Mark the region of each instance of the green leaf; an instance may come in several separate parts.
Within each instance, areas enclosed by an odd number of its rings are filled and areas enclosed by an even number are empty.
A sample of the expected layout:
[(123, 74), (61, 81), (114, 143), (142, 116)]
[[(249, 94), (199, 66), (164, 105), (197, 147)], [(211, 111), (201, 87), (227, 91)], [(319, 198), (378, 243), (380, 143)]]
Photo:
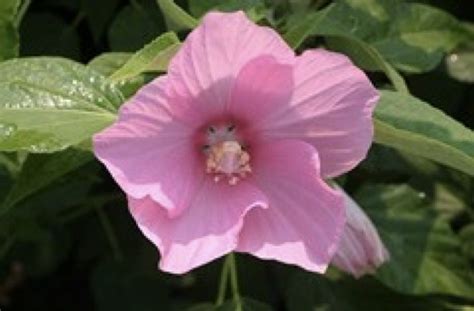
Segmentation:
[(398, 69), (410, 72), (423, 72), (433, 69), (441, 60), (443, 52), (449, 52), (459, 44), (473, 38), (462, 24), (449, 14), (441, 10), (425, 5), (404, 2), (396, 0), (373, 1), (367, 0), (339, 0), (322, 11), (314, 13), (309, 13), (307, 18), (302, 18), (300, 23), (291, 27), (285, 37), (290, 38), (290, 43), (300, 45), (309, 35), (338, 36), (361, 40), (377, 50), (384, 59)]
[[(286, 287), (286, 302), (288, 311), (311, 310), (360, 311), (377, 311), (381, 310), (390, 311), (397, 311), (401, 310), (410, 311), (418, 311), (423, 310), (438, 311), (459, 310), (448, 307), (446, 303), (440, 299), (431, 297), (420, 297), (398, 293), (388, 288), (373, 278), (364, 278), (357, 280), (347, 277), (342, 278), (339, 276), (336, 278), (329, 276), (322, 276), (315, 274), (310, 274), (299, 271), (292, 275)], [(329, 270), (329, 274), (334, 271)]]
[[(454, 17), (443, 11), (434, 7), (416, 3), (408, 4), (404, 3), (395, 8), (395, 12), (388, 4), (386, 7), (387, 12), (393, 12), (390, 17), (388, 32), (386, 36), (378, 38), (372, 42), (375, 48), (379, 50), (386, 58), (398, 68), (410, 72), (418, 72), (432, 68), (439, 63), (442, 52), (449, 52), (462, 42), (472, 39), (464, 28)], [(420, 57), (427, 57), (427, 55), (432, 55), (432, 63), (420, 64)]]
[(115, 120), (117, 110), (123, 101), (121, 93), (106, 78), (82, 65), (66, 59), (47, 57), (27, 58), (8, 61), (0, 64), (0, 150), (7, 151), (23, 150), (40, 153), (57, 151), (89, 139), (95, 133), (109, 125)]
[(15, 205), (33, 194), (46, 187), (61, 177), (83, 165), (93, 159), (92, 153), (88, 152), (76, 150), (66, 150), (61, 152), (52, 154), (30, 154), (25, 162), (19, 175), (0, 208), (0, 215), (4, 214)]
[(120, 81), (129, 79), (147, 71), (166, 71), (169, 62), (172, 57), (177, 51), (180, 46), (180, 42), (176, 34), (172, 32), (163, 34), (144, 47), (129, 58), (125, 64), (111, 75), (110, 74), (110, 79), (114, 81)]
[(125, 52), (108, 52), (99, 55), (90, 61), (87, 66), (93, 69), (98, 72), (104, 76), (108, 77), (109, 76), (119, 69), (132, 57), (133, 53)]
[(18, 30), (16, 26), (16, 15), (20, 4), (20, 0), (2, 0), (0, 3), (0, 62), (8, 59), (13, 58), (18, 56), (19, 46), (19, 37)]
[(356, 193), (355, 197), (359, 204), (364, 207), (374, 222), (390, 254), (391, 260), (378, 269), (376, 277), (388, 286), (407, 294), (448, 294), (463, 297), (474, 298), (474, 278), (467, 259), (463, 255), (460, 242), (447, 223), (442, 217), (436, 217), (434, 209), (429, 206), (429, 200), (425, 199), (426, 194), (421, 194), (406, 185), (397, 186), (366, 186)]
[(474, 50), (469, 50), (465, 51), (459, 51), (454, 53), (450, 55), (446, 58), (446, 63), (448, 74), (452, 77), (460, 81), (471, 83), (474, 83)]
[[(108, 77), (109, 76), (118, 70), (128, 62), (133, 55), (132, 53), (118, 52), (108, 52), (100, 55), (93, 59), (87, 66), (97, 71), (103, 75)], [(144, 85), (149, 79), (144, 74), (140, 74), (126, 80), (118, 81), (117, 82), (111, 81), (122, 93), (125, 98), (128, 98), (136, 93), (136, 91)]]
[(146, 3), (142, 4), (137, 1), (133, 1), (130, 5), (125, 6), (116, 16), (111, 25), (108, 32), (108, 37), (110, 46), (113, 51), (128, 52), (133, 52), (139, 49), (152, 40), (162, 32), (164, 28), (159, 17), (159, 12), (157, 8), (149, 7)]
[(339, 36), (328, 36), (326, 39), (331, 49), (341, 52), (350, 57), (355, 64), (369, 71), (383, 71), (396, 90), (403, 93), (409, 93), (408, 88), (403, 77), (387, 62), (377, 50), (364, 42), (354, 38)]
[(334, 4), (323, 10), (308, 14), (291, 26), (284, 36), (284, 38), (292, 48), (296, 48), (303, 43), (306, 38), (311, 35), (326, 35), (327, 42), (330, 48), (336, 51), (341, 52), (349, 56), (355, 64), (366, 70), (373, 71), (383, 71), (396, 89), (400, 92), (408, 93), (408, 89), (403, 78), (383, 57), (379, 52), (368, 44), (354, 36), (348, 35), (348, 33), (335, 31), (334, 32), (324, 31), (325, 27), (329, 26), (320, 27), (321, 23), (325, 22), (327, 17), (334, 9)]
[(412, 96), (390, 91), (381, 91), (381, 98), (374, 115), (375, 127), (375, 142), (411, 153), (437, 162), (459, 170), (474, 177), (474, 132), (430, 105)]
[(198, 21), (177, 5), (175, 4), (173, 0), (156, 0), (164, 16), (168, 26), (168, 29), (177, 31), (182, 30), (187, 30), (195, 28), (198, 24)]
[(474, 259), (474, 222), (463, 227), (459, 233), (459, 236), (461, 240), (462, 244), (462, 249), (465, 255), (472, 260)]
[(298, 48), (308, 37), (318, 34), (317, 30), (320, 23), (324, 20), (325, 16), (331, 12), (330, 9), (332, 6), (327, 7), (329, 8), (319, 11), (315, 12), (311, 12), (307, 14), (302, 16), (298, 16), (297, 21), (292, 23), (283, 36), (284, 40), (294, 49)]

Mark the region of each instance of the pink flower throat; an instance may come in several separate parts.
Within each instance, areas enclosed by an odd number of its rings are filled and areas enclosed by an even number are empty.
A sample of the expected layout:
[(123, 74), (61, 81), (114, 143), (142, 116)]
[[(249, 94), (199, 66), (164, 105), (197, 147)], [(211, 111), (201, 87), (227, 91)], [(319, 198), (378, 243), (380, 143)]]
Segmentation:
[(247, 150), (247, 146), (243, 144), (236, 133), (237, 129), (233, 123), (222, 125), (211, 125), (207, 127), (205, 142), (203, 149), (206, 156), (206, 173), (214, 175), (214, 181), (218, 182), (223, 179), (227, 179), (228, 185), (233, 185), (237, 184), (239, 180), (247, 176), (247, 174), (251, 173), (250, 156)]

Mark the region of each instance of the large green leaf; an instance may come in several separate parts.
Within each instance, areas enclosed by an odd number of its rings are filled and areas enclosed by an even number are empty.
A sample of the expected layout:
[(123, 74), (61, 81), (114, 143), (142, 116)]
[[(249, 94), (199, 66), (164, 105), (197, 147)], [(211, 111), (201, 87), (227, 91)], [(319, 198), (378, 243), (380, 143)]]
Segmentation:
[(38, 58), (28, 58), (8, 61), (0, 65), (0, 150), (8, 151), (23, 150), (34, 152), (50, 152), (60, 150), (88, 139), (94, 134), (112, 123), (115, 119), (117, 110), (123, 100), (121, 93), (106, 78), (82, 65), (71, 61), (59, 58), (40, 57)]
[(375, 111), (375, 142), (382, 144), (424, 157), (474, 176), (474, 132), (430, 105), (412, 96), (390, 91), (381, 91), (381, 99)]
[(16, 16), (18, 8), (20, 4), (20, 0), (2, 0), (0, 3), (0, 62), (7, 59), (13, 58), (18, 56), (19, 44), (19, 37), (17, 28), (16, 23)]
[(83, 165), (94, 158), (90, 152), (76, 150), (67, 150), (52, 154), (30, 154), (23, 165), (20, 173), (15, 180), (14, 184), (0, 208), (0, 215), (6, 212), (16, 204), (49, 185), (61, 177)]
[(430, 198), (405, 185), (389, 186), (366, 186), (356, 193), (355, 197), (359, 204), (365, 208), (374, 222), (391, 256), (390, 261), (379, 268), (376, 277), (388, 286), (406, 294), (426, 294), (430, 293), (449, 294), (463, 297), (474, 298), (474, 277), (467, 260), (461, 250), (461, 243), (448, 224), (442, 217), (437, 217), (433, 209), (429, 206)]
[(170, 59), (176, 52), (180, 45), (180, 42), (176, 34), (172, 32), (164, 33), (148, 44), (132, 56), (116, 71), (109, 78), (114, 81), (122, 81), (136, 76), (147, 71), (166, 71)]
[[(373, 1), (369, 0), (339, 0), (320, 12), (310, 14), (299, 23), (289, 28), (289, 32), (286, 37), (290, 36), (290, 42), (300, 44), (308, 35), (340, 36), (351, 38), (355, 38), (367, 43), (379, 52), (382, 57), (397, 68), (410, 72), (421, 72), (430, 70), (438, 64), (441, 60), (443, 52), (449, 52), (460, 43), (472, 39), (472, 35), (454, 17), (443, 11), (426, 5), (410, 3), (394, 0)], [(305, 27), (304, 23), (309, 23), (314, 22), (310, 27)]]

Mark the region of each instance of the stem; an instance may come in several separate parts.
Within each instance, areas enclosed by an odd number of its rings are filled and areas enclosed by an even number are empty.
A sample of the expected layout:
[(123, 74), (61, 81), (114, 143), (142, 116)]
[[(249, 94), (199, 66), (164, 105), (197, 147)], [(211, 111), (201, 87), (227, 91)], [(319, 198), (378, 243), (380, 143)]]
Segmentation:
[(18, 28), (27, 10), (31, 3), (31, 0), (24, 0), (21, 5), (18, 11), (15, 22), (15, 26)]
[(236, 305), (236, 311), (242, 311), (242, 304), (240, 295), (239, 291), (238, 282), (237, 268), (235, 256), (232, 252), (228, 256), (230, 264), (229, 263), (230, 274), (231, 290), (232, 288), (233, 298)]
[(218, 306), (222, 305), (225, 299), (226, 294), (227, 284), (229, 274), (230, 262), (230, 258), (231, 257), (227, 256), (223, 264), (221, 272), (218, 295), (216, 301), (216, 306)]
[(111, 247), (113, 251), (115, 259), (118, 261), (122, 261), (123, 259), (123, 253), (118, 242), (118, 239), (111, 223), (105, 212), (103, 211), (102, 207), (96, 205), (96, 211), (99, 217), (99, 219), (106, 235), (109, 241)]

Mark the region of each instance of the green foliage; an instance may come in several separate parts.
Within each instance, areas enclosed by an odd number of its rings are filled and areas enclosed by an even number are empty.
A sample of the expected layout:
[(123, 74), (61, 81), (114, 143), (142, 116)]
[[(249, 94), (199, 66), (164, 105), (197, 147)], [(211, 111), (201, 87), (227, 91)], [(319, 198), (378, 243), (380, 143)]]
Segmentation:
[(266, 8), (263, 0), (230, 0), (226, 1), (218, 0), (188, 0), (189, 6), (189, 10), (193, 16), (202, 16), (207, 12), (212, 10), (219, 11), (230, 12), (240, 10), (246, 11), (247, 15), (254, 20), (258, 20), (262, 19), (265, 15)]
[(104, 77), (82, 65), (65, 59), (43, 57), (8, 61), (0, 65), (0, 150), (8, 151), (23, 150), (34, 152), (50, 152), (60, 150), (88, 139), (95, 133), (113, 122), (117, 109), (123, 100), (120, 92), (109, 82)]
[(178, 31), (179, 30), (185, 30), (192, 29), (199, 24), (198, 23), (197, 20), (190, 15), (180, 7), (174, 3), (174, 0), (156, 0), (164, 15), (168, 28), (169, 29)]
[[(229, 310), (333, 310), (337, 311), (376, 310), (440, 311), (471, 310), (474, 306), (474, 211), (473, 207), (474, 173), (473, 47), (474, 29), (466, 20), (474, 9), (470, 1), (338, 0), (327, 1), (293, 0), (268, 1), (264, 0), (44, 0), (40, 1), (0, 0), (0, 309), (5, 310), (168, 310), (172, 311)], [(358, 66), (367, 71), (372, 82), (380, 90), (381, 98), (374, 113), (375, 143), (362, 165), (338, 179), (372, 219), (392, 258), (372, 276), (356, 279), (333, 268), (324, 275), (316, 275), (293, 267), (236, 254), (241, 298), (240, 305), (229, 292), (220, 306), (215, 304), (223, 260), (218, 260), (182, 276), (169, 275), (156, 270), (157, 250), (140, 232), (129, 213), (125, 197), (92, 155), (91, 136), (116, 121), (118, 108), (143, 85), (166, 71), (170, 60), (202, 16), (211, 10), (226, 11), (244, 10), (253, 21), (275, 28), (298, 53), (308, 49), (323, 47), (345, 54)], [(10, 290), (5, 286), (16, 274), (22, 281)]]
[(66, 150), (52, 154), (33, 154), (29, 155), (23, 164), (20, 174), (16, 176), (15, 181), (5, 199), (0, 207), (0, 216), (8, 211), (12, 207), (33, 194), (48, 186), (59, 178), (85, 164), (93, 158), (89, 152), (76, 150)]
[(170, 60), (180, 46), (180, 41), (174, 32), (168, 32), (158, 37), (144, 47), (133, 55), (118, 69), (110, 75), (110, 79), (114, 81), (120, 81), (129, 79), (139, 75), (142, 73), (152, 71), (159, 71), (163, 72), (167, 69), (169, 60)]
[[(384, 59), (398, 69), (410, 72), (422, 72), (431, 70), (441, 61), (443, 52), (449, 52), (462, 42), (466, 42), (473, 39), (473, 35), (468, 32), (454, 17), (443, 11), (429, 6), (413, 3), (407, 3), (397, 0), (365, 1), (351, 0), (339, 0), (322, 11), (309, 14), (299, 22), (291, 26), (286, 36), (292, 46), (298, 46), (308, 35), (339, 36), (362, 40), (379, 52)], [(373, 66), (369, 66), (365, 69), (373, 70)]]
[(470, 175), (474, 175), (474, 132), (449, 117), (435, 108), (409, 95), (388, 91), (381, 91), (381, 99), (375, 111), (375, 141), (416, 155), (422, 156), (465, 172)]
[(474, 50), (462, 50), (448, 56), (446, 60), (446, 64), (448, 72), (452, 77), (465, 82), (474, 83)]
[(469, 263), (463, 255), (459, 238), (454, 234), (446, 220), (436, 216), (434, 209), (430, 208), (428, 199), (425, 193), (420, 193), (405, 185), (397, 186), (368, 186), (362, 189), (356, 194), (356, 198), (360, 198), (359, 203), (365, 207), (378, 229), (381, 236), (391, 255), (391, 261), (380, 268), (376, 277), (388, 286), (407, 294), (450, 294), (465, 297), (474, 298), (474, 275), (470, 268)]
[(20, 4), (20, 0), (3, 0), (0, 4), (0, 62), (4, 60), (12, 58), (18, 56), (19, 44), (19, 37), (17, 27), (17, 11)]
[(131, 52), (141, 48), (164, 30), (163, 24), (156, 6), (146, 1), (132, 1), (130, 5), (124, 6), (115, 17), (110, 26), (108, 33), (108, 37), (111, 50), (123, 52)]

